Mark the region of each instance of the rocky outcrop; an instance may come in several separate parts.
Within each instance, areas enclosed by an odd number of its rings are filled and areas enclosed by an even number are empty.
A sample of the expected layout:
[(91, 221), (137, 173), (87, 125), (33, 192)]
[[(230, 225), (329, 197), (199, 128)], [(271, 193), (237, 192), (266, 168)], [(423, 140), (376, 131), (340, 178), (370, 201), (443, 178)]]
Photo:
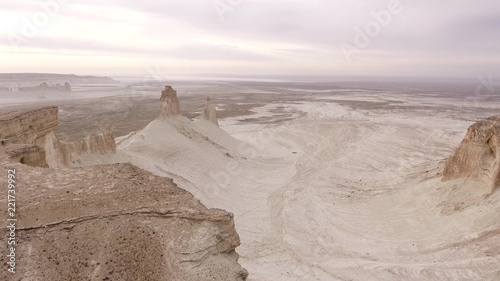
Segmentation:
[(205, 105), (203, 114), (203, 118), (210, 121), (216, 125), (219, 126), (216, 113), (216, 108), (214, 104), (211, 101), (209, 97), (208, 96)]
[[(57, 139), (54, 132), (58, 124), (57, 107), (48, 107), (24, 112), (15, 112), (0, 116), (0, 136), (1, 146), (6, 152), (10, 151), (10, 158), (12, 160), (35, 166), (48, 166), (52, 168), (64, 167), (77, 160), (79, 156), (87, 154), (116, 154), (116, 146), (113, 134), (110, 128), (96, 134), (91, 135), (82, 140), (71, 142), (62, 142)], [(11, 145), (22, 145), (13, 147)], [(43, 161), (38, 158), (42, 157)]]
[[(41, 169), (19, 164), (8, 164), (9, 169), (16, 169), (16, 182), (19, 187), (16, 192), (19, 217), (16, 223), (16, 236), (19, 242), (16, 246), (16, 273), (12, 274), (6, 270), (0, 271), (0, 280), (100, 280), (189, 281), (224, 280), (245, 281), (249, 273), (238, 264), (238, 255), (234, 250), (241, 242), (235, 230), (232, 214), (216, 209), (207, 209), (189, 193), (179, 188), (169, 179), (156, 176), (129, 164), (104, 165), (77, 169)], [(5, 196), (0, 198), (0, 212), (6, 213), (7, 204)], [(5, 162), (0, 162), (0, 173), (7, 175)], [(8, 257), (6, 253), (0, 257), (0, 262), (6, 266)], [(9, 235), (2, 235), (2, 244), (7, 245)]]
[(500, 183), (500, 116), (495, 116), (476, 123), (469, 127), (466, 135), (452, 156), (446, 162), (442, 177), (443, 181), (460, 178), (465, 178), (482, 181), (488, 184), (491, 188), (491, 194)]
[(161, 98), (160, 99), (161, 103), (160, 108), (160, 119), (163, 119), (168, 118), (174, 116), (180, 115), (180, 108), (179, 101), (177, 97), (177, 92), (170, 86), (165, 86), (165, 88), (162, 92)]

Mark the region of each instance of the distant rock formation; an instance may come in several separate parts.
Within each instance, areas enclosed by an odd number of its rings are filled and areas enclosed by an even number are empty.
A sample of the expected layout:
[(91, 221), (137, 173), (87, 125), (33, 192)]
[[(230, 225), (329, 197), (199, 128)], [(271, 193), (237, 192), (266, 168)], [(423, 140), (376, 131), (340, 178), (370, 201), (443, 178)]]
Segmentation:
[[(71, 85), (67, 82), (65, 82), (64, 85), (64, 91), (69, 92), (73, 91), (72, 90)], [(55, 84), (58, 85), (60, 84)]]
[[(48, 107), (24, 112), (15, 112), (6, 114), (0, 117), (0, 142), (1, 146), (6, 152), (10, 152), (11, 158), (23, 163), (34, 166), (48, 166), (52, 168), (68, 166), (72, 162), (76, 160), (79, 156), (87, 154), (112, 154), (116, 153), (116, 146), (113, 134), (111, 130), (107, 129), (102, 132), (89, 136), (83, 140), (72, 142), (62, 142), (57, 139), (54, 132), (58, 124), (57, 107)], [(21, 150), (18, 145), (24, 145)], [(44, 158), (44, 162), (38, 158)]]
[[(0, 270), (0, 280), (79, 280), (202, 281), (210, 280), (231, 281), (245, 281), (249, 273), (238, 264), (238, 254), (234, 251), (241, 241), (235, 229), (233, 215), (223, 210), (206, 208), (188, 192), (177, 187), (170, 179), (159, 177), (129, 164), (106, 165), (75, 169), (41, 169), (19, 164), (8, 164), (0, 160), (0, 173), (7, 176), (7, 168), (16, 170), (17, 177), (16, 202), (22, 209), (22, 218), (16, 222), (16, 235), (21, 243), (16, 246), (16, 271), (14, 275), (6, 270)], [(0, 256), (0, 262), (7, 267), (8, 260), (7, 253)], [(9, 235), (2, 235), (0, 243), (7, 245)], [(0, 200), (4, 212), (7, 205), (6, 196)]]
[(178, 115), (180, 115), (180, 108), (179, 101), (177, 97), (177, 92), (170, 86), (165, 86), (165, 90), (162, 91), (162, 94), (160, 99), (161, 103), (160, 110), (160, 119), (163, 119)]
[(211, 101), (209, 97), (207, 97), (203, 114), (203, 118), (210, 121), (216, 125), (219, 126), (216, 113), (216, 108), (214, 104)]
[(49, 85), (48, 83), (44, 82), (37, 86), (26, 87), (22, 87), (18, 88), (18, 91), (25, 92), (39, 92), (48, 91), (67, 92), (71, 92), (72, 90), (71, 85), (67, 82), (65, 82), (62, 86), (61, 84)]
[(75, 84), (87, 84), (91, 83), (106, 84), (116, 84), (119, 82), (109, 77), (95, 76), (80, 76), (72, 74), (58, 74), (36, 73), (0, 73), (0, 80), (3, 81), (9, 81), (9, 82), (22, 84), (27, 81), (31, 81), (31, 83), (40, 83), (50, 81), (48, 82), (60, 83), (67, 82)]
[(466, 135), (459, 146), (451, 157), (446, 162), (442, 177), (443, 181), (460, 178), (466, 178), (483, 181), (491, 187), (491, 194), (500, 183), (500, 116), (494, 116), (482, 121), (476, 123), (469, 127)]

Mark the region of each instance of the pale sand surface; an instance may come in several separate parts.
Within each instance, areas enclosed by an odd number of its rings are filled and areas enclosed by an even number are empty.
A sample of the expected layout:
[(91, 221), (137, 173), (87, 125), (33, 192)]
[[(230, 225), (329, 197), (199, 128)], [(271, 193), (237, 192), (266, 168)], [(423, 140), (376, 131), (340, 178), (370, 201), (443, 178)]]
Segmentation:
[[(157, 115), (159, 91), (132, 98), (112, 97), (100, 100), (91, 99), (77, 103), (61, 103), (61, 135), (71, 138), (78, 135), (73, 128), (79, 124), (93, 124), (87, 129), (108, 123), (119, 128), (123, 136), (132, 131), (139, 131), (120, 139), (118, 155), (112, 158), (90, 157), (79, 165), (118, 161), (129, 161), (158, 175), (172, 177), (179, 186), (187, 190), (209, 207), (223, 208), (235, 214), (236, 227), (243, 243), (236, 250), (241, 256), (240, 263), (250, 272), (249, 281), (315, 280), (496, 280), (500, 274), (500, 192), (483, 199), (489, 188), (477, 182), (454, 181), (442, 183), (440, 177), (444, 162), (465, 135), (467, 127), (480, 118), (495, 114), (500, 107), (496, 99), (473, 103), (462, 94), (457, 98), (425, 92), (418, 95), (392, 91), (309, 89), (292, 85), (274, 86), (243, 83), (178, 89), (182, 110), (190, 109), (189, 117), (193, 117), (208, 93), (219, 108), (221, 130), (205, 120), (190, 122), (186, 117), (148, 123)], [(111, 109), (110, 119), (102, 120)], [(65, 121), (73, 124), (64, 129)]]

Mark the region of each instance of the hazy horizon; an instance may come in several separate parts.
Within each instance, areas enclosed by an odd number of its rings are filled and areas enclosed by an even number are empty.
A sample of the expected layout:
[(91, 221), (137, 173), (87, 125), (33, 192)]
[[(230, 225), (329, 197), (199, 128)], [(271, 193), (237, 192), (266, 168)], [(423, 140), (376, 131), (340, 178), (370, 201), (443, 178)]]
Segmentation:
[(79, 75), (131, 76), (171, 75), (205, 76), (330, 76), (460, 78), (472, 79), (499, 74), (500, 57), (497, 50), (500, 40), (500, 1), (484, 0), (472, 2), (444, 0), (439, 2), (402, 0), (350, 1), (345, 0), (327, 1), (309, 1), (217, 0), (181, 2), (177, 1), (136, 1), (26, 0), (11, 2), (3, 0), (0, 15), (0, 51), (2, 58), (1, 73), (73, 73)]
[[(180, 75), (176, 74), (156, 73), (143, 73), (138, 75), (130, 74), (113, 74), (105, 73), (101, 74), (83, 73), (29, 72), (0, 72), (0, 77), (7, 75), (13, 75), (21, 79), (26, 79), (25, 75), (44, 76), (70, 76), (74, 75), (78, 77), (107, 77), (118, 81), (122, 80), (159, 81), (180, 81), (184, 80), (189, 81), (203, 81), (212, 82), (228, 80), (240, 81), (251, 80), (259, 81), (292, 82), (329, 82), (333, 83), (338, 82), (429, 82), (471, 82), (477, 84), (479, 79), (487, 79), (490, 77), (446, 77), (442, 76), (438, 77), (426, 76), (386, 76), (364, 75), (297, 75), (263, 74), (246, 74), (210, 73), (199, 73)], [(494, 86), (499, 83), (492, 80)]]

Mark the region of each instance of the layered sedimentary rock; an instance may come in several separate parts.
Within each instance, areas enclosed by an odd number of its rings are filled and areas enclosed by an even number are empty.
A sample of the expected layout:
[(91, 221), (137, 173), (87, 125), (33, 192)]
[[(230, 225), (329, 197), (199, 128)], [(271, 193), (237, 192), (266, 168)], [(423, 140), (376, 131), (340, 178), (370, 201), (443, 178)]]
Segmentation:
[(66, 164), (79, 156), (87, 154), (116, 154), (116, 145), (114, 136), (113, 132), (110, 127), (95, 134), (92, 134), (81, 140), (76, 141), (72, 142), (63, 142), (59, 141), (59, 148), (61, 152), (64, 157)]
[(216, 113), (216, 108), (214, 104), (211, 101), (209, 97), (208, 96), (205, 105), (203, 114), (203, 118), (210, 121), (216, 125), (219, 126)]
[(447, 161), (443, 173), (443, 180), (447, 180), (461, 178), (465, 178), (482, 181), (488, 184), (491, 188), (492, 193), (500, 183), (500, 116), (494, 116), (482, 121), (476, 123), (469, 127), (466, 135), (452, 156)]
[[(107, 129), (99, 133), (91, 135), (82, 140), (71, 142), (61, 142), (56, 137), (54, 131), (58, 124), (57, 107), (48, 107), (24, 112), (15, 112), (6, 114), (0, 117), (0, 138), (2, 150), (10, 151), (11, 159), (16, 159), (20, 162), (35, 166), (49, 166), (53, 168), (67, 166), (74, 161), (80, 156), (86, 154), (112, 154), (116, 153), (116, 146), (112, 130)], [(39, 157), (44, 157), (44, 162), (39, 161)], [(21, 145), (22, 149), (19, 146), (11, 147), (13, 145)]]
[[(235, 229), (232, 214), (216, 209), (207, 209), (189, 193), (179, 188), (169, 179), (156, 176), (129, 164), (104, 165), (78, 169), (42, 169), (19, 164), (10, 164), (0, 161), (0, 173), (7, 175), (7, 168), (16, 170), (18, 187), (16, 194), (19, 216), (17, 222), (16, 269), (15, 275), (5, 270), (0, 271), (0, 280), (120, 280), (169, 281), (246, 280), (248, 273), (237, 262), (238, 256), (234, 249), (241, 243)], [(6, 196), (0, 199), (0, 212), (6, 213)], [(1, 264), (7, 265), (7, 255), (1, 255), (0, 260)], [(2, 244), (7, 245), (9, 235), (2, 235)]]
[(35, 145), (23, 144), (16, 144), (7, 146), (5, 151), (10, 160), (11, 161), (26, 164), (31, 166), (42, 167), (48, 167), (45, 157), (45, 152), (43, 148), (39, 146)]
[(178, 100), (176, 91), (170, 86), (165, 86), (165, 88), (162, 92), (160, 100), (161, 101), (160, 110), (160, 119), (163, 119), (168, 118), (174, 116), (180, 115), (180, 109), (179, 100)]
[(43, 147), (45, 140), (45, 136), (54, 131), (58, 124), (57, 107), (47, 107), (24, 112), (13, 112), (0, 116), (0, 140), (3, 147), (10, 144), (36, 144)]

